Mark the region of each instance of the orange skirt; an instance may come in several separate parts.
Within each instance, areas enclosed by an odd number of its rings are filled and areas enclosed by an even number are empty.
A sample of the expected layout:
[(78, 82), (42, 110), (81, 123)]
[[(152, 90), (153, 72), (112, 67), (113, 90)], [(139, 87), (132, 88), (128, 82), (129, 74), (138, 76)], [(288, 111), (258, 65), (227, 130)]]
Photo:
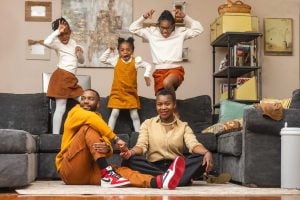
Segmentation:
[(180, 86), (184, 79), (184, 73), (185, 75), (184, 68), (181, 66), (179, 67), (168, 69), (159, 69), (155, 70), (153, 74), (154, 82), (155, 86), (154, 84), (155, 95), (156, 95), (158, 91), (164, 88), (163, 83), (164, 79), (169, 75), (171, 74), (175, 74), (178, 78), (179, 83), (175, 90)]
[(70, 98), (74, 98), (78, 97), (82, 95), (83, 91), (82, 87), (78, 85), (78, 80), (74, 74), (65, 70), (58, 68), (53, 72), (51, 76), (48, 87), (47, 94), (48, 97), (57, 98), (67, 99)]

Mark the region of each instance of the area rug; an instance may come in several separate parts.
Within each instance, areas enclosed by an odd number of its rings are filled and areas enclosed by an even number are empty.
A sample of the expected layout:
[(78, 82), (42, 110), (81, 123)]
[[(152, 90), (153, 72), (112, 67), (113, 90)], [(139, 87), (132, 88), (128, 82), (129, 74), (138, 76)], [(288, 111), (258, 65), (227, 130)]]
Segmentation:
[(295, 194), (300, 195), (300, 190), (294, 189), (268, 188), (250, 188), (230, 183), (224, 184), (207, 184), (206, 182), (200, 181), (194, 182), (192, 186), (182, 187), (178, 187), (174, 190), (168, 190), (148, 188), (125, 187), (121, 188), (101, 188), (100, 186), (88, 185), (66, 185), (61, 181), (36, 181), (26, 187), (17, 189), (16, 191), (18, 194), (29, 195), (181, 195), (204, 196), (239, 195), (274, 195), (291, 194)]

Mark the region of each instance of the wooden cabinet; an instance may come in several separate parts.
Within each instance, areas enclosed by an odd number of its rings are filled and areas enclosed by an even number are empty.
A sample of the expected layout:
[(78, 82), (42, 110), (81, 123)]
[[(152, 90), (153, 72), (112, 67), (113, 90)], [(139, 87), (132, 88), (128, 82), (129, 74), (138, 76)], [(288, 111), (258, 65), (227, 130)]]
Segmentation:
[[(226, 83), (228, 89), (226, 95), (226, 99), (246, 103), (253, 103), (258, 102), (261, 98), (261, 67), (259, 59), (260, 50), (259, 45), (259, 39), (261, 38), (262, 34), (258, 32), (226, 32), (217, 37), (211, 44), (213, 51), (213, 105), (214, 109), (219, 107), (219, 100), (220, 99), (216, 100), (216, 94), (219, 90), (220, 86), (216, 84), (218, 79), (223, 79)], [(236, 52), (236, 48), (240, 44), (249, 44), (254, 45), (255, 51), (251, 52), (255, 56), (255, 60), (250, 62), (237, 62), (235, 57)], [(219, 70), (216, 61), (216, 55), (218, 47), (226, 48), (228, 57), (227, 66)], [(248, 82), (249, 88), (237, 90), (234, 96), (234, 89), (231, 87), (236, 80), (240, 77), (247, 75), (252, 82)], [(253, 90), (256, 92), (254, 94), (246, 96), (248, 98), (245, 98), (245, 90)]]

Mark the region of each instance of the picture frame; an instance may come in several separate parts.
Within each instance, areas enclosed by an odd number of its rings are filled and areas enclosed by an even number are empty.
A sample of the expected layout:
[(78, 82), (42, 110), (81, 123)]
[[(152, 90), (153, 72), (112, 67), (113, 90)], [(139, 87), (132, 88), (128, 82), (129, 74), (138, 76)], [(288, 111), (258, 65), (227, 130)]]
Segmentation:
[(43, 44), (43, 40), (35, 40), (29, 39), (27, 40), (26, 53), (26, 60), (50, 60), (50, 48)]
[(292, 18), (264, 18), (264, 51), (265, 55), (273, 55), (278, 56), (283, 55), (293, 55), (293, 22)]
[(44, 22), (51, 22), (52, 20), (52, 2), (38, 1), (25, 1), (25, 21), (29, 21)]
[(115, 68), (110, 64), (101, 62), (100, 58), (107, 48), (117, 46), (118, 38), (119, 37), (127, 38), (133, 36), (129, 31), (129, 27), (133, 19), (133, 0), (86, 0), (82, 1), (74, 0), (63, 0), (61, 3), (61, 14), (69, 23), (72, 30), (72, 39), (74, 39), (78, 45), (82, 47), (85, 59), (85, 63), (77, 65), (80, 68)]

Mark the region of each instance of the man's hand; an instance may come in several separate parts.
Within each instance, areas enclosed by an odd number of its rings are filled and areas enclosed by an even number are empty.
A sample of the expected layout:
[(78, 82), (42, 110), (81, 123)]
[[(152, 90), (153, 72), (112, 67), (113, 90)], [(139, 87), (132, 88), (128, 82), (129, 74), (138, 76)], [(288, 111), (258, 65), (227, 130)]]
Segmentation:
[(119, 138), (118, 138), (116, 142), (115, 140), (115, 143), (117, 147), (121, 152), (125, 152), (128, 151), (127, 143)]
[(95, 150), (99, 153), (104, 154), (106, 154), (110, 152), (110, 148), (109, 147), (101, 137), (100, 140), (98, 143), (94, 143), (93, 146)]

